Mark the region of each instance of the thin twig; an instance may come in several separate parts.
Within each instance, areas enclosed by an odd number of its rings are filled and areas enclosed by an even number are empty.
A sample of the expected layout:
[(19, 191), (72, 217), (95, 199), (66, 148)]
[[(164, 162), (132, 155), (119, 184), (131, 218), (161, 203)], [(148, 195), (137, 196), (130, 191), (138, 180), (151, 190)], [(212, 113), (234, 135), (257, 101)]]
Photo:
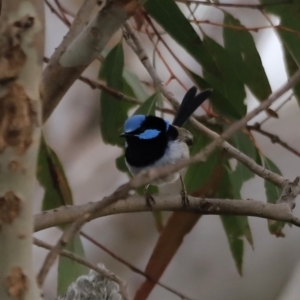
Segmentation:
[(81, 231), (80, 234), (85, 238), (92, 243), (119, 262), (126, 266), (132, 271), (142, 276), (158, 285), (179, 297), (183, 299), (190, 300), (192, 299), (175, 290), (160, 282), (153, 279), (152, 277), (136, 267), (132, 265), (132, 264), (118, 256), (106, 247), (85, 233)]
[(49, 7), (50, 11), (56, 15), (67, 27), (70, 27), (70, 22), (56, 10), (48, 0), (45, 0), (46, 5)]
[(242, 8), (254, 9), (258, 9), (260, 10), (264, 8), (264, 7), (271, 6), (287, 4), (292, 4), (293, 2), (292, 0), (278, 1), (273, 3), (259, 4), (249, 4), (231, 3), (211, 2), (211, 1), (191, 0), (176, 0), (176, 2), (187, 4), (195, 4), (199, 5), (200, 4), (209, 6), (222, 7)]
[[(292, 94), (286, 98), (283, 103), (281, 103), (276, 109), (272, 109), (276, 112), (277, 112), (287, 103), (291, 100), (294, 95), (295, 94)], [(260, 122), (260, 125), (262, 125), (270, 119), (272, 118), (269, 114), (265, 119)]]
[(238, 31), (251, 31), (258, 32), (259, 30), (272, 29), (276, 29), (288, 32), (290, 32), (294, 34), (298, 37), (300, 36), (300, 32), (287, 27), (281, 25), (267, 26), (266, 26), (246, 27), (241, 25), (242, 26), (236, 25), (226, 24), (222, 23), (218, 23), (208, 20), (196, 20), (192, 19), (188, 22), (199, 24), (206, 24), (219, 27), (227, 28)]
[[(284, 203), (276, 204), (266, 203), (262, 201), (250, 200), (237, 200), (221, 199), (197, 198), (189, 196), (190, 205), (184, 208), (181, 201), (181, 196), (179, 195), (159, 195), (155, 197), (155, 205), (151, 208), (146, 204), (142, 196), (132, 196), (124, 201), (119, 201), (92, 215), (87, 218), (88, 222), (97, 218), (111, 215), (136, 212), (155, 211), (184, 211), (208, 215), (243, 215), (275, 220), (280, 221), (291, 222), (300, 228), (300, 221), (292, 215), (290, 207)], [(58, 209), (51, 210), (34, 215), (34, 230), (35, 232), (56, 226), (66, 225), (75, 221), (90, 211), (97, 209), (98, 204), (104, 200), (102, 200), (81, 205), (68, 206), (64, 206)]]
[[(95, 264), (91, 263), (79, 256), (71, 252), (66, 250), (62, 250), (59, 254), (60, 255), (68, 258), (93, 270), (112, 281), (116, 282), (119, 285), (120, 289), (120, 294), (124, 297), (122, 298), (129, 300), (128, 292), (127, 291), (127, 287), (124, 281), (110, 271), (104, 268), (98, 267), (100, 266), (95, 266)], [(53, 246), (36, 238), (33, 239), (33, 244), (39, 247), (41, 247), (45, 249), (52, 250)]]
[(248, 125), (247, 128), (249, 130), (255, 131), (267, 137), (271, 140), (272, 143), (276, 143), (280, 145), (284, 148), (286, 149), (297, 156), (300, 157), (300, 152), (290, 146), (285, 142), (284, 142), (280, 139), (278, 135), (275, 135), (266, 131), (262, 129), (259, 123), (255, 123), (254, 125)]

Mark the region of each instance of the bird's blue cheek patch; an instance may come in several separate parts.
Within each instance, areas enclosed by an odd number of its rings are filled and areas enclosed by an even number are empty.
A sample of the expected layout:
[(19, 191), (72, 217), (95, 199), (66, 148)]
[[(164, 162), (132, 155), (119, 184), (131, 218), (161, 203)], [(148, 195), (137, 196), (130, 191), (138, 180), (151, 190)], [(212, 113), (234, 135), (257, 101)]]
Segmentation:
[(150, 129), (146, 130), (142, 133), (138, 135), (135, 135), (141, 139), (151, 139), (157, 137), (160, 133), (160, 131), (155, 129)]
[(143, 115), (134, 115), (127, 120), (124, 125), (124, 131), (128, 133), (129, 132), (131, 132), (139, 128), (143, 122), (144, 122), (146, 117)]

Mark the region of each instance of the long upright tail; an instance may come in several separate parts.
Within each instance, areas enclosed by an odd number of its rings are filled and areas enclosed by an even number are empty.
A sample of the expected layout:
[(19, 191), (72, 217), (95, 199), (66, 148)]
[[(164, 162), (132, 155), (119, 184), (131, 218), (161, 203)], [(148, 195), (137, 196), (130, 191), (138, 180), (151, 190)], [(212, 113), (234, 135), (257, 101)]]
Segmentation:
[(188, 119), (201, 104), (211, 95), (212, 91), (211, 89), (207, 89), (197, 95), (196, 96), (197, 90), (198, 89), (194, 86), (195, 87), (190, 88), (185, 95), (175, 117), (172, 124), (181, 128)]

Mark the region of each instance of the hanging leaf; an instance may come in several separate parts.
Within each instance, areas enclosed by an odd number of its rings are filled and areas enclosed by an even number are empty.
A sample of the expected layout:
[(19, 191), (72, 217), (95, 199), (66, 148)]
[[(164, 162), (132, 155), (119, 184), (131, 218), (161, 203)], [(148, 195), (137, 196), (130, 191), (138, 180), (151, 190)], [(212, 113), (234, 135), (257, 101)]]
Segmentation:
[(244, 29), (245, 30), (236, 30), (227, 26), (224, 26), (223, 33), (225, 48), (228, 53), (231, 57), (230, 61), (244, 82), (249, 88), (252, 93), (261, 101), (265, 100), (270, 95), (272, 91), (259, 54), (256, 47), (253, 37), (249, 31), (245, 27), (241, 25), (240, 21), (225, 11), (224, 25), (227, 25)]
[[(219, 72), (217, 76), (211, 73), (211, 71), (205, 69), (203, 73), (204, 74), (204, 78), (210, 85), (214, 89), (220, 92), (227, 99), (228, 99), (239, 115), (239, 117), (243, 117), (246, 113), (247, 108), (244, 102), (246, 95), (245, 90), (244, 83), (241, 78), (238, 71), (233, 66), (231, 57), (223, 47), (208, 36), (204, 36), (203, 42), (206, 48), (210, 54), (213, 58), (218, 67)], [(227, 104), (223, 103), (223, 108)], [(210, 98), (213, 104), (213, 98)], [(220, 108), (221, 113), (222, 112), (222, 108)]]
[[(283, 45), (284, 57), (285, 61), (285, 65), (287, 72), (290, 78), (299, 68), (297, 64), (290, 53), (286, 47), (286, 46)], [(299, 106), (300, 106), (300, 82), (293, 87), (293, 91), (296, 98)]]
[(134, 113), (134, 115), (138, 114), (147, 115), (155, 115), (155, 110), (157, 102), (162, 100), (161, 93), (155, 93), (147, 99), (144, 103), (140, 105)]
[[(245, 237), (249, 242), (253, 246), (252, 236), (250, 228), (247, 217), (241, 216), (220, 216), (224, 228), (226, 233), (232, 255), (234, 259), (237, 269), (240, 275), (242, 275), (242, 271), (244, 248), (244, 242), (243, 238)], [(216, 193), (216, 197), (223, 198), (233, 199), (234, 194), (233, 189), (228, 173), (226, 172), (223, 177), (220, 185)], [(226, 168), (228, 171), (228, 166)]]
[(42, 209), (43, 211), (53, 209), (65, 205), (73, 205), (72, 193), (70, 188), (62, 166), (56, 154), (46, 143), (44, 137), (42, 137), (39, 152), (38, 158), (37, 173), (37, 178), (42, 186), (44, 187), (45, 192), (43, 200)]
[(140, 80), (137, 75), (125, 69), (124, 69), (123, 73), (123, 77), (125, 81), (131, 88), (133, 92), (135, 97), (140, 100), (145, 101), (148, 97), (148, 92), (147, 94)]
[[(58, 269), (57, 286), (57, 294), (61, 296), (65, 294), (69, 285), (77, 280), (80, 275), (88, 274), (89, 270), (87, 267), (72, 260), (66, 257), (60, 256), (59, 259)], [(68, 243), (65, 249), (79, 256), (84, 258), (84, 249), (80, 237), (77, 233), (72, 240)]]
[(280, 24), (276, 30), (281, 41), (283, 45), (285, 45), (292, 57), (295, 62), (300, 66), (300, 51), (299, 53), (300, 42), (299, 38), (300, 26), (299, 20), (300, 2), (298, 1), (283, 1), (274, 5), (274, 0), (260, 0), (260, 3), (264, 5), (264, 11), (271, 14), (278, 16), (280, 20)]
[[(127, 118), (127, 112), (134, 104), (119, 100), (107, 93), (102, 91), (100, 97), (100, 128), (102, 136), (104, 142), (109, 144), (122, 146), (124, 141), (118, 136), (121, 134), (124, 122)], [(99, 78), (106, 81), (107, 86), (123, 93), (123, 79), (124, 57), (122, 43), (120, 42), (106, 56), (101, 66), (99, 74)]]
[[(267, 199), (268, 203), (276, 203), (277, 201), (280, 197), (282, 192), (281, 188), (280, 188), (269, 181), (265, 180), (264, 182)], [(285, 235), (282, 231), (286, 223), (280, 221), (268, 220), (268, 224), (270, 233), (275, 235), (277, 237), (284, 237)], [(266, 157), (261, 155), (261, 159), (264, 167), (269, 170), (280, 175), (282, 175), (280, 170), (279, 169), (270, 159)]]
[[(214, 87), (213, 92), (210, 97), (210, 102), (212, 105), (215, 111), (221, 115), (225, 116), (232, 119), (238, 119), (242, 117), (242, 116), (231, 101), (230, 99), (226, 98), (218, 88)], [(186, 68), (185, 67), (185, 71), (197, 87), (201, 90), (207, 89), (212, 87), (208, 82), (198, 75), (194, 73), (190, 70)]]
[[(255, 174), (248, 169), (245, 165), (237, 161), (236, 167), (234, 171), (228, 170), (229, 177), (233, 188), (233, 198), (237, 199), (241, 199), (241, 195), (240, 192), (243, 184), (250, 179), (254, 178)], [(256, 155), (256, 149), (252, 141), (247, 134), (241, 131), (237, 131), (239, 132), (234, 133), (230, 139), (230, 141), (233, 145), (236, 148), (249, 157), (255, 159)]]
[(178, 43), (197, 61), (208, 71), (209, 69), (213, 74), (217, 74), (218, 71), (214, 61), (210, 54), (204, 46), (203, 43), (197, 33), (177, 5), (175, 1), (171, 0), (166, 0), (162, 1), (158, 0), (148, 0), (144, 6), (146, 10), (166, 31), (174, 40)]

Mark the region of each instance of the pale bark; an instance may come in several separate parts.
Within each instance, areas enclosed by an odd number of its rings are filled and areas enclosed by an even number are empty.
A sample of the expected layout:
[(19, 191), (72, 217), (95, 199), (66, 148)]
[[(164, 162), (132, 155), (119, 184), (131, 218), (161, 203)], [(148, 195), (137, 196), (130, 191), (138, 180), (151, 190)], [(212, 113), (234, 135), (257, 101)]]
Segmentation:
[(81, 20), (88, 24), (78, 33), (79, 26), (76, 26), (76, 39), (72, 33), (72, 38), (69, 39), (67, 34), (66, 38), (51, 57), (47, 67), (43, 73), (43, 78), (41, 88), (43, 103), (43, 113), (45, 122), (49, 117), (64, 95), (73, 83), (95, 58), (100, 55), (105, 46), (114, 33), (122, 26), (123, 22), (135, 13), (136, 9), (147, 0), (107, 0), (105, 4), (95, 16), (91, 19)]
[(41, 128), (40, 97), (39, 87), (42, 71), (42, 64), (44, 40), (44, 3), (40, 0), (3, 0), (0, 24), (0, 246), (0, 300), (35, 300), (42, 299), (37, 285), (32, 267), (32, 234), (33, 228), (32, 199)]

